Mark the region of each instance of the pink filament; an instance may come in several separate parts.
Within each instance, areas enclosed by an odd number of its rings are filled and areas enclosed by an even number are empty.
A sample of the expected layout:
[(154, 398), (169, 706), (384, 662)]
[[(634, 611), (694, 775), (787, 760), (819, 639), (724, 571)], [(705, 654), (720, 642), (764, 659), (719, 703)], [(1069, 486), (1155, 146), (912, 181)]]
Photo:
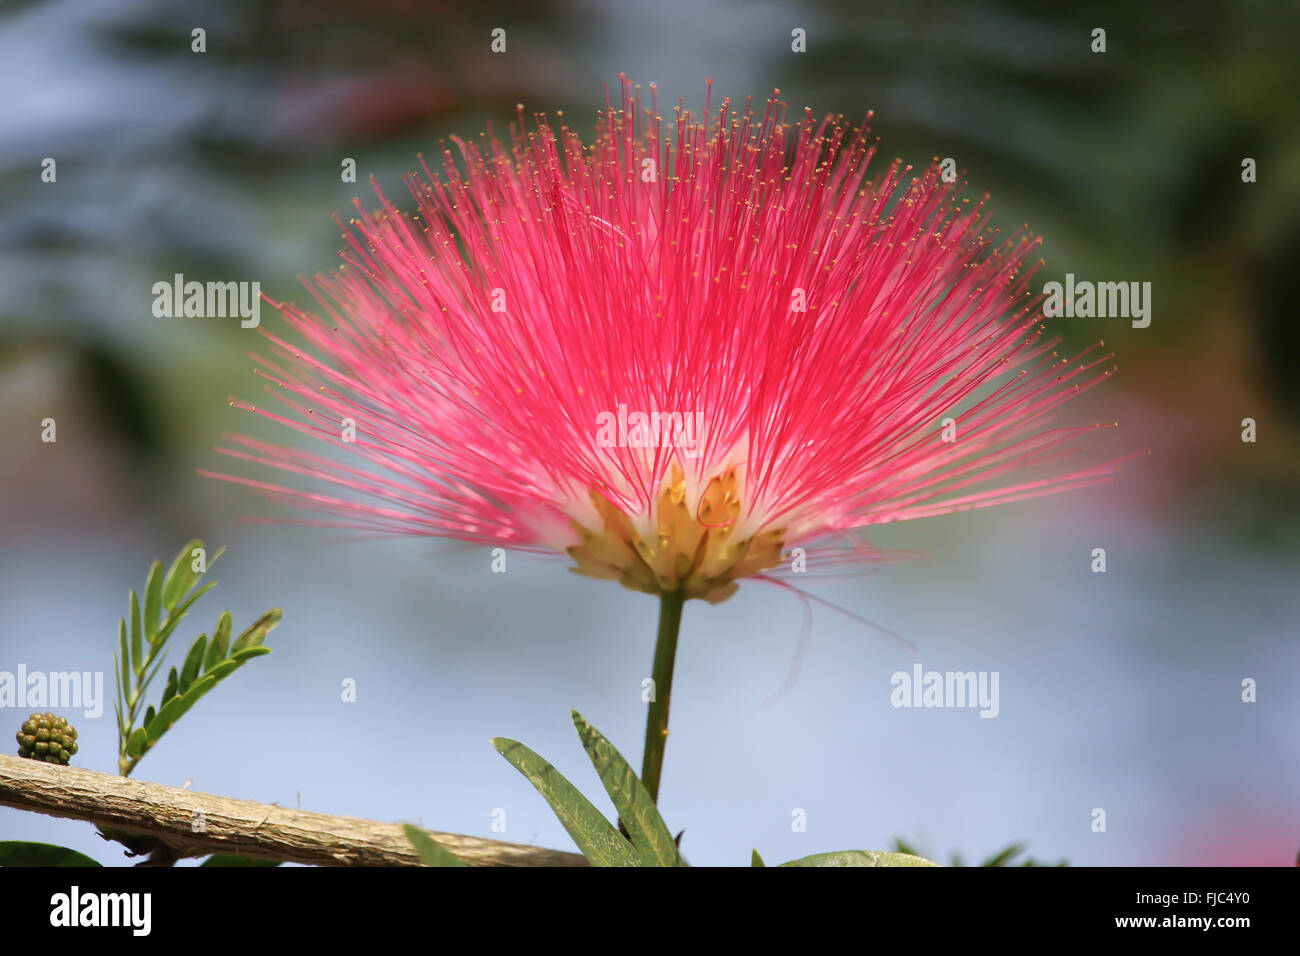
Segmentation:
[[(1000, 241), (989, 227), (983, 201), (969, 202), (933, 168), (916, 176), (896, 161), (877, 179), (866, 178), (874, 146), (838, 118), (790, 124), (774, 95), (762, 116), (724, 104), (700, 123), (679, 105), (666, 131), (656, 103), (643, 110), (639, 89), (623, 79), (621, 107), (606, 105), (592, 146), (541, 116), (528, 132), (521, 107), (507, 147), (490, 135), (442, 151), (441, 174), (407, 175), (419, 214), (403, 214), (377, 189), (382, 208), (351, 221), (341, 270), (308, 283), (322, 314), (279, 306), (303, 346), (269, 335), (279, 359), (259, 361), (288, 414), (255, 411), (329, 443), (344, 454), (327, 456), (235, 436), (225, 454), (325, 482), (349, 494), (313, 493), (236, 476), (218, 475), (331, 517), (320, 524), (538, 548), (552, 547), (573, 499), (598, 490), (631, 516), (650, 513), (678, 452), (600, 446), (596, 417), (620, 407), (702, 413), (706, 432), (697, 474), (714, 474), (736, 447), (746, 448), (745, 506), (768, 526), (798, 528), (802, 542), (854, 528), (1007, 502), (1109, 481), (1118, 461), (1017, 483), (1018, 472), (1071, 455), (1070, 441), (1092, 428), (1045, 428), (1060, 404), (1109, 375), (1109, 354), (1059, 358), (1041, 332), (1040, 299), (1029, 292), (1037, 241), (1022, 233)], [(941, 441), (944, 417), (954, 419), (958, 441)], [(341, 438), (345, 418), (355, 423), (355, 443)]]

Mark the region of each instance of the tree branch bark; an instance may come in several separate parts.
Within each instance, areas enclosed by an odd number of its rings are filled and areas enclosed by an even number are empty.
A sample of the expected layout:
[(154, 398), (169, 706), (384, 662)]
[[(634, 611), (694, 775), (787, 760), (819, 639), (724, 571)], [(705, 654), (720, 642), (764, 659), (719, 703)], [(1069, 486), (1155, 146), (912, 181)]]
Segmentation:
[[(419, 866), (419, 859), (399, 825), (311, 812), (195, 792), (74, 767), (66, 767), (0, 754), (0, 805), (95, 823), (110, 830), (140, 837), (139, 846), (173, 859), (223, 853), (322, 866)], [(586, 866), (586, 860), (578, 854), (428, 830), (433, 838), (471, 866)]]

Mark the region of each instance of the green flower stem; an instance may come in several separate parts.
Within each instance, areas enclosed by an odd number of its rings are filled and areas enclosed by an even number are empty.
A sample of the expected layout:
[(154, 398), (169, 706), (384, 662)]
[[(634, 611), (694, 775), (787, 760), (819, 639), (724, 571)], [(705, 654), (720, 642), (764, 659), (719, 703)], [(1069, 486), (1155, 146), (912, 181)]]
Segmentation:
[(661, 594), (660, 617), (652, 672), (654, 695), (648, 709), (643, 766), (641, 778), (652, 800), (657, 801), (668, 728), (671, 689), (676, 651), (685, 596), (680, 592)]

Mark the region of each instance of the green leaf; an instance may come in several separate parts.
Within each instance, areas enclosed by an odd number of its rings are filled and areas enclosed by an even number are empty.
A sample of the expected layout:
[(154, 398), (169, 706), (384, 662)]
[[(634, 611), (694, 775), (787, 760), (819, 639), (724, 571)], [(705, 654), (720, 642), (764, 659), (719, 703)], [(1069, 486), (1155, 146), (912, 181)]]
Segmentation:
[(161, 562), (155, 561), (150, 567), (145, 590), (144, 613), (144, 631), (145, 639), (152, 645), (158, 630), (161, 608), (162, 574)]
[(219, 619), (219, 623), (210, 642), (203, 671), (208, 671), (226, 656), (226, 652), (233, 624), (233, 620), (229, 611), (223, 611)]
[(766, 865), (756, 849), (752, 850), (751, 867), (765, 867)]
[[(278, 623), (281, 612), (277, 609), (263, 615), (256, 624), (245, 633), (254, 643), (234, 652), (230, 658), (214, 660), (213, 648), (221, 649), (231, 630), (229, 613), (223, 613), (216, 632), (211, 642), (202, 634), (193, 644), (179, 673), (172, 667), (158, 710), (151, 720), (146, 722), (149, 747), (157, 742), (200, 698), (251, 658), (269, 653), (271, 649), (260, 645), (267, 631)], [(206, 660), (207, 664), (200, 677), (199, 668)]]
[(906, 842), (900, 838), (896, 837), (894, 841), (894, 851), (906, 854), (919, 856), (923, 854), (920, 854), (913, 844)]
[(178, 688), (179, 693), (183, 694), (187, 691), (197, 675), (202, 664), (207, 645), (207, 635), (200, 635), (195, 641), (188, 653), (180, 673)]
[(164, 664), (167, 657), (168, 651), (165, 650), (159, 657), (152, 670), (139, 685), (138, 694), (142, 697), (153, 680), (159, 672)]
[[(215, 667), (205, 673), (204, 678), (211, 677), (216, 681), (219, 681), (237, 669), (243, 662), (242, 660), (228, 659), (218, 663)], [(249, 649), (252, 650), (262, 650), (260, 649)], [(270, 649), (264, 649), (269, 652)]]
[(138, 678), (143, 671), (141, 612), (136, 592), (131, 589), (129, 598), (131, 623), (131, 653), (132, 669)]
[(126, 728), (123, 714), (122, 693), (120, 668), (118, 665), (118, 656), (114, 653), (114, 673), (117, 696), (114, 703), (115, 711), (119, 734), (119, 749), (121, 747)]
[(984, 861), (981, 865), (983, 867), (999, 867), (1006, 866), (1011, 859), (1023, 853), (1026, 847), (1023, 843), (1012, 843), (1008, 847)]
[[(121, 768), (127, 775), (136, 762), (192, 705), (218, 682), (249, 659), (270, 651), (260, 646), (267, 633), (280, 621), (280, 610), (265, 613), (241, 638), (240, 653), (224, 659), (232, 626), (230, 612), (223, 612), (211, 641), (203, 634), (195, 640), (179, 670), (173, 666), (157, 708), (151, 705), (145, 710), (143, 726), (133, 730), (145, 690), (162, 668), (169, 649), (164, 646), (194, 603), (216, 584), (198, 585), (201, 578), (224, 552), (222, 548), (208, 558), (205, 573), (192, 570), (192, 550), (203, 546), (198, 538), (183, 547), (164, 576), (161, 561), (151, 563), (144, 592), (143, 611), (136, 591), (130, 591), (129, 616), (119, 622), (119, 640), (122, 662), (113, 669), (119, 692), (115, 708), (118, 716)], [(159, 626), (164, 610), (167, 619)]]
[(147, 739), (155, 744), (161, 737), (193, 703), (186, 704), (184, 697), (176, 696), (165, 701), (156, 714), (154, 719), (147, 728)]
[(231, 854), (214, 854), (206, 859), (203, 863), (199, 864), (200, 867), (275, 867), (280, 865), (280, 861), (262, 859)]
[(122, 700), (127, 702), (132, 685), (130, 661), (125, 619), (119, 619), (120, 657), (120, 679), (123, 690)]
[(179, 606), (172, 611), (167, 622), (159, 632), (156, 643), (160, 645), (169, 638), (184, 615), (199, 598), (216, 586), (216, 582), (209, 582), (197, 590), (191, 595)]
[(150, 745), (154, 744), (171, 726), (217, 683), (218, 677), (213, 674), (205, 674), (194, 682), (185, 692), (166, 701), (160, 708), (153, 723), (148, 729), (148, 738)]
[(215, 686), (219, 678), (210, 674), (206, 674), (201, 677), (197, 678), (183, 696), (188, 698), (193, 697), (190, 706)]
[(457, 857), (436, 841), (424, 831), (410, 824), (403, 824), (403, 829), (408, 839), (415, 848), (423, 866), (432, 867), (467, 867), (467, 863)]
[(817, 854), (790, 861), (780, 865), (787, 867), (917, 867), (936, 866), (940, 865), (922, 858), (908, 854), (883, 851), (865, 851), (851, 850)]
[(505, 738), (494, 738), (492, 742), (495, 749), (528, 779), (548, 802), (564, 827), (591, 864), (601, 866), (641, 866), (641, 860), (633, 848), (586, 798), (549, 763), (521, 743)]
[(231, 649), (232, 654), (248, 647), (257, 646), (261, 644), (269, 631), (279, 623), (282, 617), (282, 610), (277, 607), (266, 612), (236, 639)]
[(164, 689), (160, 704), (164, 705), (176, 696), (178, 692), (178, 672), (174, 665), (170, 670), (169, 677)]
[(650, 866), (683, 866), (675, 841), (657, 809), (653, 800), (631, 767), (611, 743), (574, 710), (572, 718), (582, 743), (619, 815), (621, 821), (644, 864)]
[(132, 733), (127, 741), (126, 752), (128, 757), (135, 758), (141, 756), (149, 740), (149, 734), (145, 728), (137, 728)]
[(97, 861), (77, 851), (64, 847), (50, 844), (22, 841), (0, 841), (0, 867), (101, 867)]
[(196, 547), (202, 547), (202, 540), (197, 538), (184, 545), (177, 555), (166, 575), (161, 594), (162, 604), (170, 613), (181, 599), (193, 586), (199, 576), (196, 572), (192, 571), (192, 550)]

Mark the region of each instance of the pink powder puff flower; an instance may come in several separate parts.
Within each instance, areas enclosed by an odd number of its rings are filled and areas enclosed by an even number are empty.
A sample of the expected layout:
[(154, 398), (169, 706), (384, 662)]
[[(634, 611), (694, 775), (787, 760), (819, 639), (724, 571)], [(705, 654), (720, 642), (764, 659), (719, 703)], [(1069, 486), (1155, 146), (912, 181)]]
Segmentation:
[(292, 414), (254, 410), (336, 447), (332, 457), (236, 436), (226, 454), (327, 482), (349, 494), (321, 494), (231, 475), (218, 475), (331, 517), (317, 523), (569, 554), (578, 572), (650, 593), (720, 601), (734, 592), (739, 579), (777, 568), (791, 551), (866, 526), (998, 504), (1112, 480), (1118, 461), (1026, 481), (1018, 472), (1071, 455), (1070, 440), (1099, 425), (1047, 428), (1057, 406), (1114, 371), (1099, 345), (1067, 360), (1042, 333), (1040, 299), (1029, 292), (1037, 241), (1024, 233), (998, 240), (985, 210), (932, 168), (916, 177), (897, 161), (874, 180), (866, 175), (875, 147), (837, 118), (789, 123), (775, 95), (761, 118), (723, 105), (703, 124), (679, 105), (670, 129), (625, 78), (621, 107), (605, 106), (593, 145), (542, 115), (528, 133), (521, 105), (508, 148), (491, 136), (443, 150), (442, 175), (406, 176), (420, 212), (407, 216), (379, 192), (382, 209), (351, 221), (341, 269), (308, 283), (326, 319), (285, 304), (279, 307), (304, 344), (269, 335), (282, 362), (259, 361)]

